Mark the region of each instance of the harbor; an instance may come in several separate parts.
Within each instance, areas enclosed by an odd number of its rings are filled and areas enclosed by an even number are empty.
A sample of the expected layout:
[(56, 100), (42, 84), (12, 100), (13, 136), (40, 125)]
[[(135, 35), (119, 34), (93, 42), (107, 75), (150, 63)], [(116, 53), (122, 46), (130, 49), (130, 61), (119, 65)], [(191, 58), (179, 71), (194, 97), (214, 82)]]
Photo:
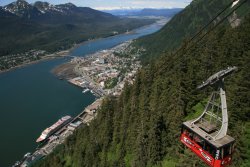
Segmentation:
[(97, 99), (90, 105), (86, 107), (83, 111), (73, 118), (70, 116), (64, 116), (51, 126), (45, 129), (37, 140), (39, 145), (35, 152), (26, 154), (21, 161), (17, 161), (13, 167), (27, 167), (51, 153), (56, 147), (64, 142), (68, 136), (74, 133), (75, 130), (82, 126), (88, 126), (91, 121), (96, 117), (98, 108), (101, 104), (102, 100), (105, 96), (116, 96), (120, 95), (124, 87), (125, 83), (130, 84), (134, 83), (134, 78), (137, 72), (141, 67), (140, 62), (138, 58), (144, 50), (142, 49), (136, 49), (131, 46), (132, 41), (127, 41), (110, 49), (99, 51), (84, 57), (77, 57), (71, 56), (72, 59), (68, 62), (52, 70), (59, 80), (65, 80), (69, 83), (77, 87), (82, 89), (82, 93), (84, 94), (90, 91)]
[[(59, 70), (54, 70), (55, 74), (60, 80), (64, 80), (82, 89), (82, 93), (86, 93), (89, 91), (98, 99), (88, 106), (80, 113), (76, 117), (72, 118), (69, 116), (64, 116), (51, 126), (45, 129), (37, 140), (40, 144), (34, 153), (26, 153), (22, 160), (15, 163), (14, 167), (27, 167), (51, 153), (56, 147), (64, 142), (67, 137), (74, 133), (75, 130), (82, 126), (88, 126), (90, 122), (96, 117), (98, 108), (101, 104), (103, 98), (108, 95), (115, 96), (119, 95), (124, 87), (125, 83), (132, 84), (136, 73), (140, 68), (141, 66), (138, 58), (143, 50), (141, 49), (134, 50), (134, 48), (130, 45), (132, 41), (127, 41), (110, 49), (97, 52), (84, 57), (85, 58), (78, 57), (74, 57)], [(113, 83), (109, 82), (117, 81)]]
[[(85, 42), (75, 48), (67, 56), (56, 59), (52, 59), (41, 61), (35, 64), (31, 64), (23, 67), (0, 74), (1, 84), (0, 82), (2, 120), (0, 121), (0, 125), (5, 128), (3, 129), (0, 146), (2, 149), (0, 166), (12, 166), (16, 160), (22, 161), (24, 155), (28, 152), (35, 153), (37, 146), (36, 139), (46, 127), (50, 126), (60, 118), (66, 115), (76, 116), (85, 108), (90, 104), (92, 104), (98, 97), (92, 94), (93, 89), (81, 88), (72, 85), (68, 80), (78, 77), (82, 77), (74, 73), (75, 63), (68, 64), (71, 59), (71, 56), (82, 58), (103, 50), (107, 50), (127, 41), (152, 33), (160, 29), (163, 25), (157, 24), (152, 25), (135, 30), (134, 33), (128, 34), (123, 34), (111, 37)], [(66, 64), (66, 71), (68, 79), (63, 77), (65, 76), (56, 77), (52, 71), (54, 68), (64, 64)], [(10, 124), (9, 121), (10, 117), (15, 124)], [(13, 119), (13, 115), (17, 116)], [(65, 73), (59, 70), (60, 72)]]
[(56, 131), (55, 133), (48, 137), (45, 141), (40, 144), (41, 146), (38, 147), (35, 152), (25, 154), (22, 160), (16, 162), (13, 166), (14, 167), (27, 167), (31, 165), (37, 161), (43, 158), (52, 152), (56, 147), (64, 142), (67, 137), (74, 133), (75, 130), (82, 126), (88, 126), (91, 121), (96, 117), (97, 113), (96, 111), (97, 111), (102, 102), (103, 98), (98, 98), (95, 102), (88, 106), (79, 114), (75, 117), (69, 122)]
[[(72, 84), (83, 89), (82, 93), (90, 92), (97, 97), (100, 97), (109, 95), (116, 96), (120, 95), (125, 83), (131, 84), (134, 82), (134, 78), (137, 72), (141, 67), (139, 59), (140, 55), (145, 51), (142, 49), (136, 49), (131, 45), (132, 41), (128, 41), (109, 49), (100, 51), (93, 54), (88, 55), (84, 57), (72, 57), (71, 61), (54, 70), (56, 76), (61, 79), (63, 78)], [(71, 68), (69, 71), (69, 66)]]

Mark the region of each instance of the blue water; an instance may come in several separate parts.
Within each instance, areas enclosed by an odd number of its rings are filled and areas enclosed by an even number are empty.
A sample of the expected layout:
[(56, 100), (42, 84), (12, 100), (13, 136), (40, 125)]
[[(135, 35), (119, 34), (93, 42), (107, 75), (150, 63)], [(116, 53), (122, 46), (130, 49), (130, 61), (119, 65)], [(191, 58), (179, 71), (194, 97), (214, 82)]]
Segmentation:
[(129, 34), (123, 34), (106, 38), (87, 42), (82, 45), (81, 45), (74, 49), (71, 53), (72, 56), (84, 56), (84, 55), (93, 53), (97, 51), (111, 48), (126, 41), (138, 38), (139, 37), (147, 35), (157, 31), (158, 30), (162, 27), (162, 25), (154, 24), (134, 30), (134, 32)]
[[(7, 167), (13, 165), (15, 161), (21, 159), (25, 153), (34, 151), (37, 145), (35, 142), (36, 138), (40, 135), (41, 131), (55, 122), (63, 116), (68, 115), (75, 116), (83, 110), (88, 105), (94, 101), (95, 97), (89, 92), (85, 94), (82, 94), (81, 90), (65, 81), (57, 79), (50, 71), (56, 66), (70, 60), (61, 57), (60, 59), (48, 60), (4, 73), (0, 74), (0, 126), (1, 130), (0, 141), (0, 167)], [(107, 49), (119, 44), (125, 41), (137, 38), (154, 32), (160, 29), (162, 25), (157, 25), (155, 24), (135, 30), (134, 34), (125, 34), (98, 40), (86, 42), (74, 49), (70, 54), (74, 56), (84, 56), (100, 50)]]

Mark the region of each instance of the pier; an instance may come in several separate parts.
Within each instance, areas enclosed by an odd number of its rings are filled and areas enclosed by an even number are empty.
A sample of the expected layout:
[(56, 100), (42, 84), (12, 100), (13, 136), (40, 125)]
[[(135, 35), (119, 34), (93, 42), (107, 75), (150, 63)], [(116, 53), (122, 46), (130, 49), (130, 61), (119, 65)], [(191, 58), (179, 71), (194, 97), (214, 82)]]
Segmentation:
[(78, 77), (68, 80), (68, 82), (74, 85), (83, 89), (86, 88), (90, 90), (92, 94), (93, 94), (98, 97), (101, 97), (107, 95), (105, 91), (97, 85), (95, 85), (94, 86), (93, 81), (92, 81), (86, 76), (81, 76), (83, 77)]
[(35, 152), (26, 154), (23, 158), (22, 160), (16, 162), (13, 166), (14, 167), (27, 167), (31, 165), (37, 161), (43, 158), (52, 152), (56, 147), (64, 142), (67, 137), (74, 133), (75, 130), (82, 126), (88, 126), (91, 121), (96, 117), (97, 113), (96, 111), (97, 111), (102, 102), (103, 98), (100, 98), (88, 106), (80, 113), (69, 122), (52, 135), (44, 142), (37, 148)]
[(91, 121), (95, 118), (97, 114), (98, 108), (101, 104), (103, 97), (109, 95), (118, 96), (121, 92), (124, 87), (125, 83), (133, 84), (134, 78), (137, 72), (137, 70), (141, 68), (140, 62), (138, 58), (140, 53), (144, 51), (139, 49), (135, 54), (131, 52), (134, 48), (130, 45), (132, 41), (127, 41), (111, 49), (107, 50), (103, 50), (87, 56), (83, 57), (67, 56), (72, 58), (70, 62), (63, 65), (59, 68), (54, 71), (60, 79), (66, 79), (69, 83), (86, 90), (82, 90), (85, 94), (87, 89), (94, 95), (98, 98), (96, 101), (87, 107), (67, 124), (61, 128), (42, 143), (38, 149), (33, 153), (28, 156), (23, 158), (22, 162), (17, 162), (15, 166), (19, 166), (24, 167), (29, 166), (38, 160), (46, 156), (52, 152), (56, 147), (64, 142), (67, 137), (74, 133), (75, 130), (82, 126), (88, 126)]

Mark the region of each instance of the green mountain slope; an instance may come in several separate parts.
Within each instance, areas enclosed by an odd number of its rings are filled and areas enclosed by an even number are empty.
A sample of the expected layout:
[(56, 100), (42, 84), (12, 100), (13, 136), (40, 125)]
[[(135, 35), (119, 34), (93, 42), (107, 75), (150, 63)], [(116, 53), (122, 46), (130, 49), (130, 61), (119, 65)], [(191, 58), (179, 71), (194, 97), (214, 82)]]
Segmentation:
[(182, 145), (179, 140), (181, 123), (194, 115), (198, 108), (203, 106), (199, 103), (208, 97), (212, 88), (205, 91), (197, 91), (196, 86), (213, 73), (230, 66), (238, 66), (239, 71), (225, 80), (229, 113), (229, 134), (236, 139), (236, 148), (234, 154), (233, 163), (230, 167), (245, 167), (250, 165), (249, 146), (250, 148), (250, 135), (249, 131), (250, 125), (250, 83), (248, 78), (250, 77), (249, 69), (250, 65), (250, 13), (243, 20), (240, 26), (234, 29), (229, 26), (223, 25), (205, 38), (204, 42), (200, 43), (194, 48), (185, 53), (180, 53), (174, 56), (165, 53), (161, 57), (140, 70), (135, 82), (132, 86), (126, 86), (123, 93), (118, 99), (110, 98), (105, 99), (96, 119), (91, 124), (76, 131), (73, 136), (69, 137), (65, 143), (43, 161), (39, 162), (35, 166), (43, 167), (54, 166), (52, 167), (69, 166), (77, 167), (82, 166), (90, 167), (99, 166), (106, 167), (133, 166), (163, 167), (204, 166), (204, 163)]
[(102, 12), (86, 7), (77, 7), (70, 3), (59, 5), (51, 5), (45, 2), (38, 2), (33, 5), (23, 0), (18, 0), (4, 7), (0, 7), (0, 56), (10, 55), (35, 49), (45, 50), (48, 52), (53, 52), (70, 48), (72, 46), (76, 43), (78, 43), (92, 39), (103, 37), (112, 36), (114, 31), (120, 33), (152, 23), (155, 21), (153, 20), (125, 18), (120, 18), (107, 13)]
[[(167, 24), (159, 31), (154, 34), (147, 36), (137, 40), (136, 45), (142, 46), (147, 49), (147, 51), (143, 58), (147, 60), (153, 57), (156, 57), (166, 51), (172, 51), (180, 46), (181, 42), (185, 39), (186, 40), (194, 36), (196, 32), (204, 26), (233, 0), (211, 0), (207, 1), (201, 0), (193, 0), (191, 4), (183, 10), (177, 15), (171, 19), (171, 21)], [(246, 5), (236, 12), (239, 14), (246, 12), (250, 7), (250, 1), (246, 1)], [(216, 20), (218, 21), (223, 17), (220, 17)], [(227, 10), (224, 12), (226, 13), (229, 11)]]
[(73, 44), (82, 42), (90, 39), (110, 36), (113, 35), (113, 31), (117, 31), (120, 33), (125, 32), (129, 29), (133, 29), (145, 25), (153, 23), (153, 20), (124, 19), (118, 19), (99, 22), (87, 23), (70, 24), (66, 22), (64, 24), (54, 25), (41, 24), (33, 21), (17, 18), (19, 17), (11, 16), (9, 17), (0, 17), (0, 56), (1, 56), (23, 52), (33, 49), (38, 49), (45, 50), (51, 52), (67, 49), (73, 46)]

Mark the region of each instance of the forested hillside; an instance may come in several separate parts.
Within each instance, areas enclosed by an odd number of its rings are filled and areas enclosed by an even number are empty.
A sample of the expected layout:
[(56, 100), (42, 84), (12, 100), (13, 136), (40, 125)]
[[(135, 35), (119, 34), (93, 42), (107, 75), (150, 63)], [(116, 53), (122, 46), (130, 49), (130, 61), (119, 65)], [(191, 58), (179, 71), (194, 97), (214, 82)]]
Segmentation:
[(14, 16), (2, 17), (0, 15), (0, 38), (0, 56), (20, 53), (25, 52), (29, 50), (35, 49), (39, 50), (45, 50), (48, 52), (53, 52), (67, 49), (71, 47), (75, 44), (79, 43), (92, 39), (104, 37), (112, 36), (114, 31), (121, 33), (131, 29), (137, 28), (144, 25), (150, 24), (154, 22), (154, 20), (123, 19), (111, 21), (95, 23), (90, 23), (68, 24), (66, 21), (64, 24), (54, 25), (46, 25), (38, 23), (33, 21), (21, 19)]
[[(230, 3), (233, 1), (231, 0), (206, 0), (208, 1), (200, 0), (193, 0), (191, 4), (188, 6), (177, 15), (172, 18), (169, 23), (165, 25), (162, 29), (154, 34), (140, 38), (135, 44), (143, 47), (147, 49), (147, 51), (143, 57), (143, 60), (147, 61), (158, 56), (164, 52), (172, 51), (179, 47), (184, 40), (188, 41), (187, 40), (194, 36), (198, 31), (200, 29), (204, 26)], [(237, 12), (239, 16), (249, 10), (250, 6), (250, 1), (247, 1), (244, 6), (240, 8)], [(219, 16), (213, 23), (219, 22), (223, 15)], [(226, 10), (225, 13), (227, 13), (231, 10)]]
[(18, 0), (0, 8), (0, 56), (3, 56), (22, 53), (33, 49), (40, 50), (44, 50), (48, 52), (53, 52), (67, 49), (73, 46), (74, 44), (97, 38), (105, 37), (114, 35), (114, 32), (122, 33), (139, 27), (153, 23), (155, 20), (151, 19), (145, 20), (147, 19), (120, 18), (107, 13), (102, 12), (86, 7), (78, 7), (70, 3), (58, 5), (54, 5), (44, 2), (36, 2), (34, 5), (29, 3), (24, 0)]
[[(196, 90), (196, 86), (212, 74), (229, 66), (236, 66), (240, 69), (231, 76), (226, 78), (225, 81), (229, 114), (229, 134), (236, 139), (236, 147), (231, 167), (245, 167), (250, 166), (250, 156), (249, 152), (250, 142), (250, 80), (249, 82), (250, 75), (249, 71), (250, 65), (250, 13), (242, 19), (241, 25), (236, 28), (232, 28), (228, 25), (224, 24), (208, 35), (194, 47), (186, 52), (182, 51), (175, 55), (164, 53), (158, 59), (143, 67), (138, 73), (136, 80), (133, 85), (127, 85), (119, 98), (110, 97), (105, 99), (96, 119), (90, 125), (77, 130), (75, 134), (68, 138), (64, 144), (58, 147), (56, 151), (42, 161), (38, 162), (35, 166), (42, 167), (50, 167), (70, 166), (77, 167), (81, 166), (92, 167), (96, 166), (107, 167), (131, 166), (138, 167), (161, 167), (205, 166), (204, 163), (182, 145), (179, 140), (180, 134), (180, 127), (183, 121), (191, 118), (204, 107), (202, 101), (206, 100), (213, 88), (211, 88), (201, 91)], [(163, 30), (168, 28), (168, 24)], [(206, 4), (207, 0), (203, 0)]]

